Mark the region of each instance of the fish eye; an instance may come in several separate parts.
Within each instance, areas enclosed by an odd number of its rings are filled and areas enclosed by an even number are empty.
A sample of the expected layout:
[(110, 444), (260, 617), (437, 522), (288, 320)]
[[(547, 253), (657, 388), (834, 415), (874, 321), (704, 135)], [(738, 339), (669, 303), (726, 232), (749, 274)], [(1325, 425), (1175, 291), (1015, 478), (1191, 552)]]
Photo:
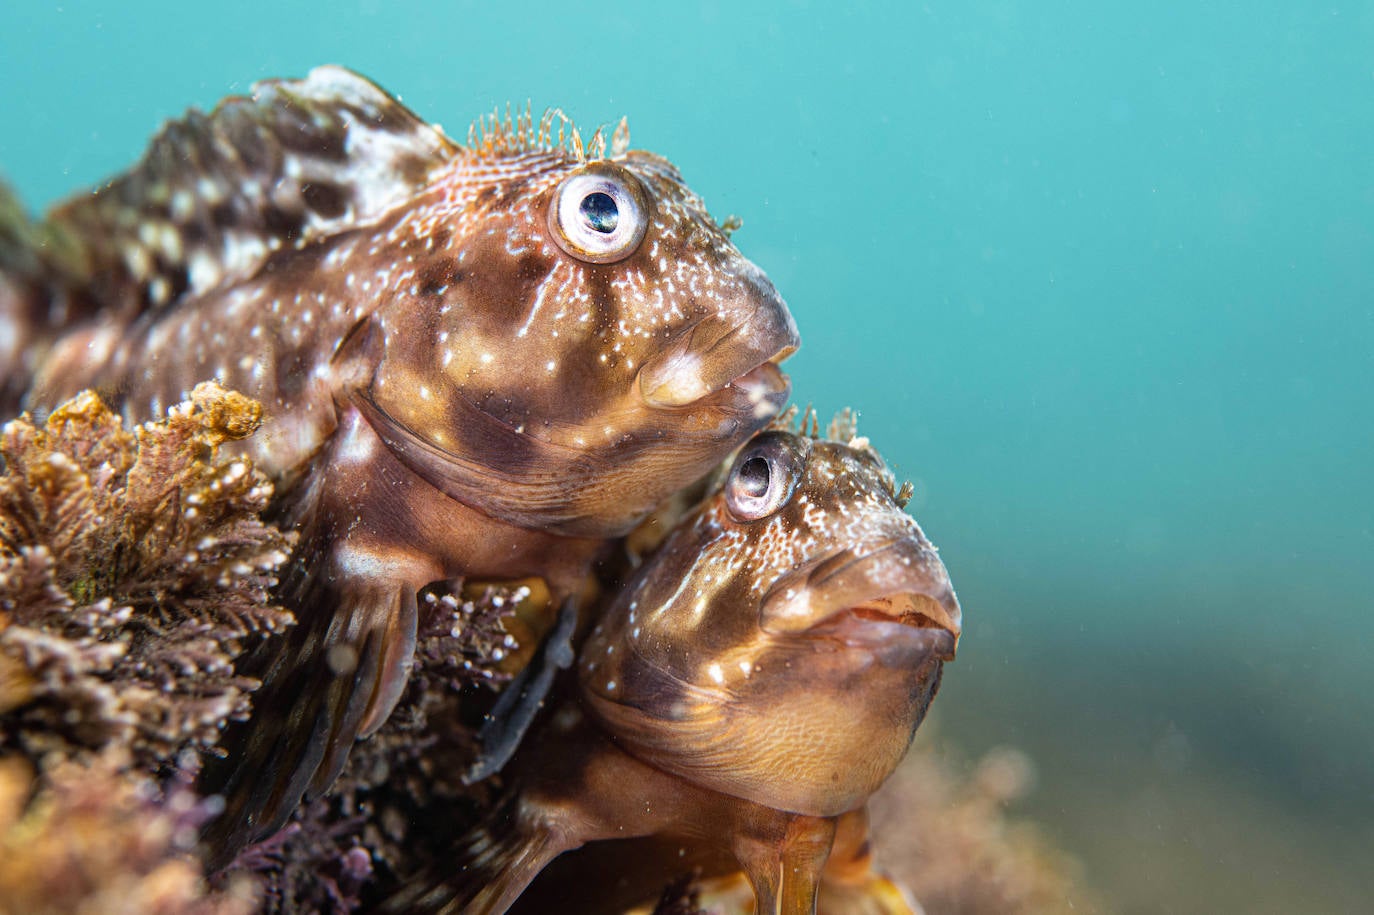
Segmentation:
[(646, 198), (642, 186), (634, 176), (622, 167), (605, 162), (593, 164), (564, 180), (557, 189), (549, 212), (550, 227), (555, 241), (561, 249), (573, 257), (592, 263), (611, 263), (628, 257), (638, 247), (646, 231), (648, 219)]
[(735, 461), (725, 484), (726, 505), (732, 515), (739, 521), (755, 521), (771, 515), (788, 502), (800, 477), (802, 458), (785, 439), (765, 434), (746, 447)]

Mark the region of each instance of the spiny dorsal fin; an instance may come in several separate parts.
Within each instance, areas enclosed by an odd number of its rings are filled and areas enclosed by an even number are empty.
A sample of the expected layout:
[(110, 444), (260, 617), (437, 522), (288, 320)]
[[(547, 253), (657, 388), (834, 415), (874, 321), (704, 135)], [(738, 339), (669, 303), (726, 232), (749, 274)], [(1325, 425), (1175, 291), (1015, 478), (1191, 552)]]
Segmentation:
[(81, 259), (80, 252), (72, 240), (49, 225), (31, 220), (18, 197), (4, 180), (0, 180), (0, 274), (17, 281), (17, 277), (31, 282), (52, 276), (63, 282), (71, 282), (80, 269)]
[(251, 96), (226, 99), (208, 115), (196, 110), (164, 126), (139, 164), (98, 191), (55, 208), (48, 222), (80, 240), (92, 289), (107, 307), (131, 311), (164, 306), (178, 299), (251, 274), (276, 250), (305, 244), (324, 235), (369, 222), (413, 195), (458, 149), (437, 127), (427, 124), (378, 86), (343, 68), (324, 65), (298, 81), (269, 80), (254, 85)]

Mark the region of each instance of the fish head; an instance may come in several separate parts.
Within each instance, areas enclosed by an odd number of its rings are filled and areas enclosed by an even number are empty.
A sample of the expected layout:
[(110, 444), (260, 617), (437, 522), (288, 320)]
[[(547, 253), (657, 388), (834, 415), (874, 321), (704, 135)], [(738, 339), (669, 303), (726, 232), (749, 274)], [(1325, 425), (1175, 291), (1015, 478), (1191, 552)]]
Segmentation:
[(939, 685), (943, 663), (953, 658), (961, 629), (961, 609), (936, 550), (902, 506), (903, 494), (877, 454), (861, 438), (841, 443), (775, 429), (756, 436), (738, 453), (720, 488), (674, 531), (615, 601), (586, 644), (579, 668), (583, 697), (598, 719), (635, 755), (700, 784), (773, 807), (813, 815), (833, 815), (861, 804), (899, 762)]
[(783, 300), (763, 272), (742, 255), (667, 159), (637, 150), (589, 160), (554, 148), (512, 154), (460, 156), (407, 218), (391, 229), (390, 257), (412, 257), (415, 266), (376, 319), (380, 347), (365, 397), (399, 449), (449, 493), (497, 517), (527, 526), (584, 536), (619, 535), (675, 490), (702, 475), (778, 413), (788, 394), (788, 380), (776, 365), (800, 345), (796, 326)]

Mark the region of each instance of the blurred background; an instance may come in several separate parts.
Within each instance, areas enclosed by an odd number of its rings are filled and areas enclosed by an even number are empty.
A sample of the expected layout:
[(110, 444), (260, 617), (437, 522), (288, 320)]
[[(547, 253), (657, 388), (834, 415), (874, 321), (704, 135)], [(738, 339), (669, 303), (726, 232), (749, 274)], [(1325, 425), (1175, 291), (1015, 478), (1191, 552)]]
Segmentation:
[(1118, 912), (1358, 912), (1374, 894), (1374, 337), (1374, 5), (1263, 0), (1112, 5), (1084, 2), (578, 4), (349, 2), (292, 6), (253, 1), (211, 6), (73, 1), (0, 4), (0, 171), (36, 209), (131, 165), (161, 121), (272, 76), (298, 76), (325, 61), (360, 69), (460, 139), (473, 117), (509, 102), (562, 107), (585, 126), (629, 116), (635, 145), (669, 155), (717, 215), (744, 218), (736, 240), (788, 297), (806, 344), (790, 365), (797, 397), (827, 412), (852, 403), (872, 440), (918, 491), (911, 508), (942, 550), (966, 608), (967, 632), (937, 708), (937, 735), (973, 757), (1002, 744), (1022, 748), (1036, 764), (1037, 786), (1019, 809), (1082, 862), (1088, 880)]

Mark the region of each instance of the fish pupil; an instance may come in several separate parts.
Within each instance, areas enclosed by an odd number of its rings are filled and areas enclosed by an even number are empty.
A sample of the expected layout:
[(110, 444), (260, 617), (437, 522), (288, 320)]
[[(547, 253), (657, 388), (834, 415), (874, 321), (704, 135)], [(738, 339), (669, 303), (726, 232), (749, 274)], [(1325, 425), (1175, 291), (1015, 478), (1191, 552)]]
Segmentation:
[(604, 234), (610, 234), (616, 229), (619, 214), (617, 205), (613, 197), (603, 192), (598, 191), (586, 195), (581, 202), (580, 210), (590, 228)]
[(770, 473), (768, 462), (762, 457), (757, 456), (747, 460), (739, 467), (738, 476), (739, 484), (746, 495), (752, 498), (761, 498), (769, 491)]

